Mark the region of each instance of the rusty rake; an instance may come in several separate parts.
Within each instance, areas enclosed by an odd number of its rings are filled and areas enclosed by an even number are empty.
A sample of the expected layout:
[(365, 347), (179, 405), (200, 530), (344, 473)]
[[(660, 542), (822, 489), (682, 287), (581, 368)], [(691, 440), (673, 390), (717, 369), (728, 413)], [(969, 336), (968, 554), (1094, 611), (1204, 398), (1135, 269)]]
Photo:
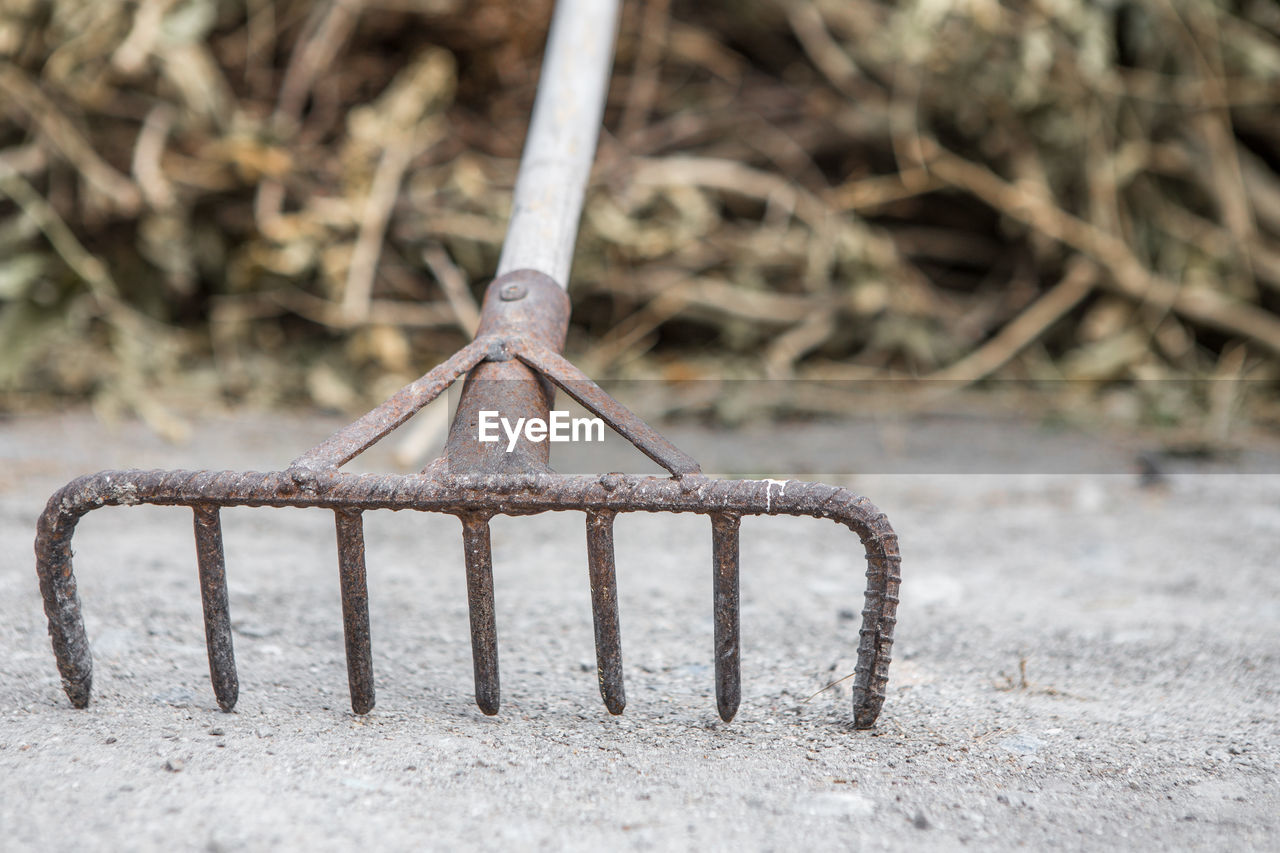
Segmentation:
[[(829, 519), (848, 527), (860, 538), (868, 565), (853, 689), (854, 725), (871, 727), (885, 699), (901, 567), (896, 536), (884, 515), (867, 500), (842, 488), (790, 480), (721, 480), (703, 476), (697, 463), (601, 389), (561, 355), (571, 310), (564, 288), (599, 126), (612, 53), (617, 4), (603, 0), (561, 0), (556, 9), (497, 277), (486, 290), (479, 329), (470, 345), (277, 472), (110, 470), (73, 480), (52, 496), (39, 521), (35, 546), (41, 591), (63, 688), (75, 708), (88, 706), (93, 669), (72, 563), (71, 541), (79, 518), (102, 506), (150, 504), (191, 507), (211, 678), (218, 705), (230, 712), (239, 698), (220, 521), (220, 508), (233, 506), (325, 508), (334, 512), (349, 686), (353, 712), (367, 714), (375, 704), (362, 516), (365, 511), (406, 509), (451, 514), (461, 519), (477, 705), (486, 715), (499, 713), (500, 691), (489, 522), (493, 516), (574, 510), (585, 514), (599, 689), (609, 713), (622, 714), (625, 699), (613, 538), (614, 518), (623, 512), (688, 512), (711, 517), (715, 686), (719, 716), (730, 721), (740, 705), (739, 626), (739, 530), (742, 516), (783, 514)], [(558, 387), (667, 471), (670, 476), (558, 475), (549, 466), (549, 443), (521, 439), (512, 447), (479, 440), (480, 412), (547, 420)], [(463, 387), (443, 455), (418, 473), (380, 475), (343, 473), (341, 467), (394, 430), (464, 376)]]

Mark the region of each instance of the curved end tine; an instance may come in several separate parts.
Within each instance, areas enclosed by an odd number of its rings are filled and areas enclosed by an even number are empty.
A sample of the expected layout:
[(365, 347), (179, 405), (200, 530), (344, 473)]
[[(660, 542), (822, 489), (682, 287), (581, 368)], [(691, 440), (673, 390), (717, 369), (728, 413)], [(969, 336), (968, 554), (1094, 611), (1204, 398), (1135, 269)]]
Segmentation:
[(492, 571), (492, 558), (488, 516), (474, 514), (462, 516), (464, 549), (473, 658), (476, 702), (481, 711), (487, 715), (496, 715), (500, 708), (500, 688)]
[(880, 547), (868, 547), (867, 587), (862, 615), (862, 624), (852, 700), (855, 729), (868, 729), (874, 726), (885, 700), (885, 688), (888, 678), (900, 585), (900, 557), (898, 553), (896, 536), (884, 522), (888, 534), (879, 540)]
[(375, 694), (372, 659), (362, 514), (354, 510), (336, 510), (335, 514), (345, 643), (352, 712), (360, 715), (367, 714), (375, 706)]
[(79, 515), (63, 511), (63, 495), (76, 484), (72, 483), (52, 496), (45, 511), (39, 519), (35, 550), (37, 558), (36, 567), (52, 646), (64, 690), (73, 707), (83, 709), (89, 705), (92, 685), (92, 661), (73, 569), (70, 543)]
[(219, 510), (215, 505), (202, 504), (193, 507), (197, 560), (211, 681), (219, 707), (225, 712), (232, 712), (238, 698), (238, 679), (235, 662), (225, 571), (225, 560)]
[(622, 715), (626, 704), (620, 642), (620, 625), (617, 594), (613, 531), (614, 512), (588, 512), (586, 525), (590, 581), (594, 630), (597, 655), (597, 675), (601, 696), (609, 712), (614, 715)]
[(714, 615), (715, 674), (717, 705), (720, 717), (726, 722), (731, 721), (737, 712), (741, 698), (739, 642), (740, 631), (739, 610), (739, 516), (725, 513), (712, 514), (714, 579), (713, 583)]

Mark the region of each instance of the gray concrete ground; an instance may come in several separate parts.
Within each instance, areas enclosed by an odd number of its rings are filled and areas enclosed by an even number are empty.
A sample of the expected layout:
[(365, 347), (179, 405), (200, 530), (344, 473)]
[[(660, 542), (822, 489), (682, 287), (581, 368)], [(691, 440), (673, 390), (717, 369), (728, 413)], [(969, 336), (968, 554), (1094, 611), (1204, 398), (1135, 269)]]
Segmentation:
[[(707, 468), (779, 475), (836, 468), (887, 512), (902, 537), (905, 581), (889, 698), (877, 730), (852, 731), (846, 685), (809, 697), (853, 668), (862, 568), (855, 537), (827, 522), (750, 518), (743, 524), (743, 708), (731, 725), (718, 722), (712, 699), (709, 534), (705, 518), (626, 515), (617, 530), (628, 709), (611, 719), (596, 696), (582, 521), (578, 514), (495, 521), (496, 584), (505, 707), (492, 719), (473, 707), (459, 524), (449, 517), (375, 512), (366, 518), (378, 708), (364, 719), (348, 711), (331, 515), (320, 511), (248, 509), (225, 512), (230, 593), (242, 690), (236, 713), (219, 713), (208, 685), (188, 511), (156, 508), (107, 509), (87, 516), (76, 539), (76, 566), (97, 668), (93, 705), (73, 711), (60, 690), (36, 586), (31, 548), (35, 519), (49, 493), (75, 474), (107, 467), (279, 467), (337, 421), (243, 416), (201, 423), (190, 446), (166, 447), (140, 426), (103, 427), (81, 414), (0, 421), (0, 846), (6, 850), (509, 849), (1117, 849), (1276, 849), (1280, 844), (1280, 695), (1280, 475), (1176, 468), (1160, 488), (1140, 488), (1129, 443), (972, 420), (940, 430), (937, 422), (899, 426), (891, 448), (916, 474), (892, 474), (883, 437), (864, 424), (752, 431), (731, 436), (674, 431)], [(1027, 459), (1074, 459), (1084, 475), (1026, 463), (983, 476), (945, 473), (1003, 449)], [(849, 459), (822, 462), (821, 449), (847, 448)]]

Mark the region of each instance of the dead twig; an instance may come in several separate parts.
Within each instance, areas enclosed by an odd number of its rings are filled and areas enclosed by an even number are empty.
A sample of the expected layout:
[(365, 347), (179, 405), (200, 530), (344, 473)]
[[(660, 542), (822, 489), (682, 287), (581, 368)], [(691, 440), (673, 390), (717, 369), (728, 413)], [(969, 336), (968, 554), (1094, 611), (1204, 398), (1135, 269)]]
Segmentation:
[(279, 133), (295, 126), (316, 79), (331, 66), (358, 20), (360, 6), (353, 0), (329, 0), (313, 9), (302, 36), (296, 42), (282, 80), (273, 119)]
[(459, 329), (469, 337), (473, 337), (479, 324), (480, 309), (468, 286), (464, 275), (440, 245), (432, 243), (423, 252), (422, 257), (438, 283), (455, 315)]
[(367, 320), (376, 267), (387, 226), (405, 172), (414, 153), (413, 132), (408, 132), (391, 141), (384, 150), (378, 164), (364, 208), (359, 234), (352, 254), (342, 302), (342, 313), (347, 324), (354, 325)]
[(174, 112), (168, 104), (159, 104), (149, 112), (137, 136), (132, 157), (132, 173), (149, 206), (162, 211), (169, 208), (176, 202), (172, 186), (165, 176), (161, 164), (167, 138), (174, 121)]
[(813, 314), (772, 341), (764, 354), (765, 376), (770, 379), (779, 379), (790, 378), (794, 375), (795, 365), (803, 356), (823, 345), (837, 329), (835, 314), (829, 311), (822, 311)]
[(70, 119), (18, 68), (0, 60), (0, 90), (14, 106), (22, 110), (40, 131), (44, 139), (66, 158), (111, 207), (128, 216), (136, 213), (141, 203), (141, 196), (135, 184), (100, 157), (89, 142), (74, 126)]
[(958, 361), (926, 377), (926, 382), (946, 383), (940, 388), (947, 392), (955, 391), (985, 378), (1005, 364), (1086, 298), (1096, 287), (1099, 277), (1098, 267), (1092, 262), (1078, 257), (1072, 260), (1064, 277), (984, 344)]
[(789, 25), (808, 56), (831, 85), (838, 91), (852, 99), (859, 101), (866, 99), (876, 87), (870, 83), (846, 51), (841, 48), (829, 31), (820, 9), (815, 3), (792, 0), (784, 5)]
[(1003, 180), (988, 169), (944, 150), (934, 142), (931, 147), (928, 165), (930, 171), (955, 186), (970, 192), (1007, 215), (1085, 254), (1103, 266), (1109, 274), (1103, 281), (1104, 285), (1142, 305), (1152, 301), (1166, 305), (1191, 320), (1259, 343), (1273, 353), (1280, 354), (1280, 320), (1266, 312), (1207, 288), (1184, 288), (1157, 275), (1146, 268), (1122, 240), (1061, 209), (1037, 193), (1027, 192)]
[(803, 700), (801, 704), (807, 704), (823, 693), (855, 676), (857, 672), (852, 672), (847, 675), (831, 682)]
[(449, 303), (426, 303), (372, 299), (367, 304), (367, 311), (359, 320), (353, 320), (342, 304), (314, 296), (294, 287), (281, 287), (263, 294), (290, 311), (313, 322), (335, 329), (345, 329), (368, 325), (439, 329), (456, 326), (456, 315)]
[(622, 140), (628, 140), (647, 123), (650, 111), (657, 97), (659, 88), (659, 74), (670, 18), (670, 0), (646, 0), (639, 49), (634, 63), (623, 116), (619, 124), (618, 136)]

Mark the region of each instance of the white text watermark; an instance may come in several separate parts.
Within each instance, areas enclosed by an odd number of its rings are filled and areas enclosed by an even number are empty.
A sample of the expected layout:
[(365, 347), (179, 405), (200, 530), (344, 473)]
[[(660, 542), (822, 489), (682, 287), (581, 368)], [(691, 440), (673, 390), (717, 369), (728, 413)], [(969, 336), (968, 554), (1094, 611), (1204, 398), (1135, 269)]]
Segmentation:
[(512, 452), (522, 434), (531, 443), (540, 443), (544, 440), (554, 442), (604, 442), (604, 422), (599, 418), (571, 418), (568, 412), (560, 410), (551, 410), (547, 420), (540, 418), (518, 418), (513, 425), (509, 419), (501, 416), (497, 410), (481, 410), (479, 414), (477, 439), (483, 443), (500, 442), (499, 427), (507, 440), (506, 452)]

